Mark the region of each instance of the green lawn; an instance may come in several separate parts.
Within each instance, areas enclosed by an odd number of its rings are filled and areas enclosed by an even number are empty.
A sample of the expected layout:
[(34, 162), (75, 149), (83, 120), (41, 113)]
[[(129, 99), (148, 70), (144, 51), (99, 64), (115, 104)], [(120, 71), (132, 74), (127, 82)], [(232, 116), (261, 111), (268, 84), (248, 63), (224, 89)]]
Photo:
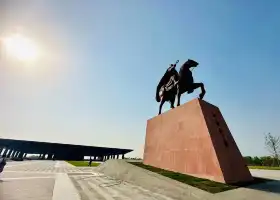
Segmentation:
[[(77, 167), (88, 167), (89, 161), (66, 161), (69, 163)], [(94, 167), (101, 165), (99, 164), (101, 163), (96, 163), (92, 162), (91, 166)]]
[(280, 167), (276, 167), (264, 166), (248, 166), (249, 169), (257, 169), (272, 170), (280, 170)]
[(230, 185), (216, 182), (206, 179), (199, 178), (187, 175), (169, 171), (157, 168), (150, 166), (142, 164), (144, 163), (136, 162), (131, 162), (129, 163), (145, 169), (162, 175), (167, 177), (181, 182), (198, 188), (206, 191), (212, 193), (217, 193), (225, 191), (234, 189), (252, 184), (255, 184), (268, 181), (270, 180), (258, 178), (254, 178), (254, 181), (250, 183), (245, 183), (237, 185)]

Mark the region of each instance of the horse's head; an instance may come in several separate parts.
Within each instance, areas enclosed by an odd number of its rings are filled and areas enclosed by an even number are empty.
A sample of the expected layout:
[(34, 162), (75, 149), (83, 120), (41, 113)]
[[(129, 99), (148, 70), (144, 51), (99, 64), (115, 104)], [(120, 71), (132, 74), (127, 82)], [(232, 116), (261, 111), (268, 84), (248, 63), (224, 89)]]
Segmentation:
[(189, 58), (185, 64), (189, 67), (187, 68), (197, 67), (199, 63), (193, 60), (190, 59)]

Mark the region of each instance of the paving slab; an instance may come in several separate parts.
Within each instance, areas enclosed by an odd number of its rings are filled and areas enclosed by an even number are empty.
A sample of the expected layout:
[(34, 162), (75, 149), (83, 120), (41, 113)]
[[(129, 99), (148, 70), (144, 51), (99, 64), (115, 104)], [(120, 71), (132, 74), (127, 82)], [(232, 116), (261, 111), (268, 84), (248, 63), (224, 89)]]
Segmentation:
[(75, 187), (66, 173), (60, 173), (56, 175), (56, 180), (53, 192), (53, 196), (52, 200), (63, 200), (61, 199), (70, 200), (80, 200), (80, 197)]
[(10, 179), (0, 180), (0, 199), (3, 200), (52, 200), (52, 192), (54, 187), (55, 179), (53, 178), (46, 178), (44, 179), (39, 178), (35, 179), (14, 179), (16, 180)]

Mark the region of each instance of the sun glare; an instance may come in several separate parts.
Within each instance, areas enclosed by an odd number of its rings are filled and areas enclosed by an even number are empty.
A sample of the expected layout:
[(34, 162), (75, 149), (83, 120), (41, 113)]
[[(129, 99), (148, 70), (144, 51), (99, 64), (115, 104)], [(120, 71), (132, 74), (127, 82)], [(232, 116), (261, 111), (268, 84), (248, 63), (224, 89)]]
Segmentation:
[(36, 45), (33, 41), (26, 37), (24, 37), (18, 34), (4, 38), (3, 40), (4, 46), (6, 50), (7, 55), (10, 57), (12, 57), (21, 61), (35, 61), (38, 57), (38, 53), (39, 53), (38, 49)]

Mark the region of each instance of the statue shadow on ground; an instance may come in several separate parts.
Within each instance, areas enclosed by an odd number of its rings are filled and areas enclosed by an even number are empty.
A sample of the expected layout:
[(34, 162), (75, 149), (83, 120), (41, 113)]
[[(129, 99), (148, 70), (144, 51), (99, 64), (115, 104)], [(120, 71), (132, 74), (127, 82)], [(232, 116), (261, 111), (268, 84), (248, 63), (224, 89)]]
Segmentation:
[(244, 185), (240, 185), (241, 187), (250, 189), (262, 191), (269, 192), (273, 193), (280, 194), (280, 180), (271, 179), (267, 178), (264, 178), (254, 177), (255, 180), (254, 183), (250, 183), (246, 184), (246, 182)]
[(254, 185), (252, 185), (246, 188), (254, 189), (255, 190), (259, 190), (269, 192), (280, 194), (280, 180), (271, 180), (267, 181), (267, 182)]

